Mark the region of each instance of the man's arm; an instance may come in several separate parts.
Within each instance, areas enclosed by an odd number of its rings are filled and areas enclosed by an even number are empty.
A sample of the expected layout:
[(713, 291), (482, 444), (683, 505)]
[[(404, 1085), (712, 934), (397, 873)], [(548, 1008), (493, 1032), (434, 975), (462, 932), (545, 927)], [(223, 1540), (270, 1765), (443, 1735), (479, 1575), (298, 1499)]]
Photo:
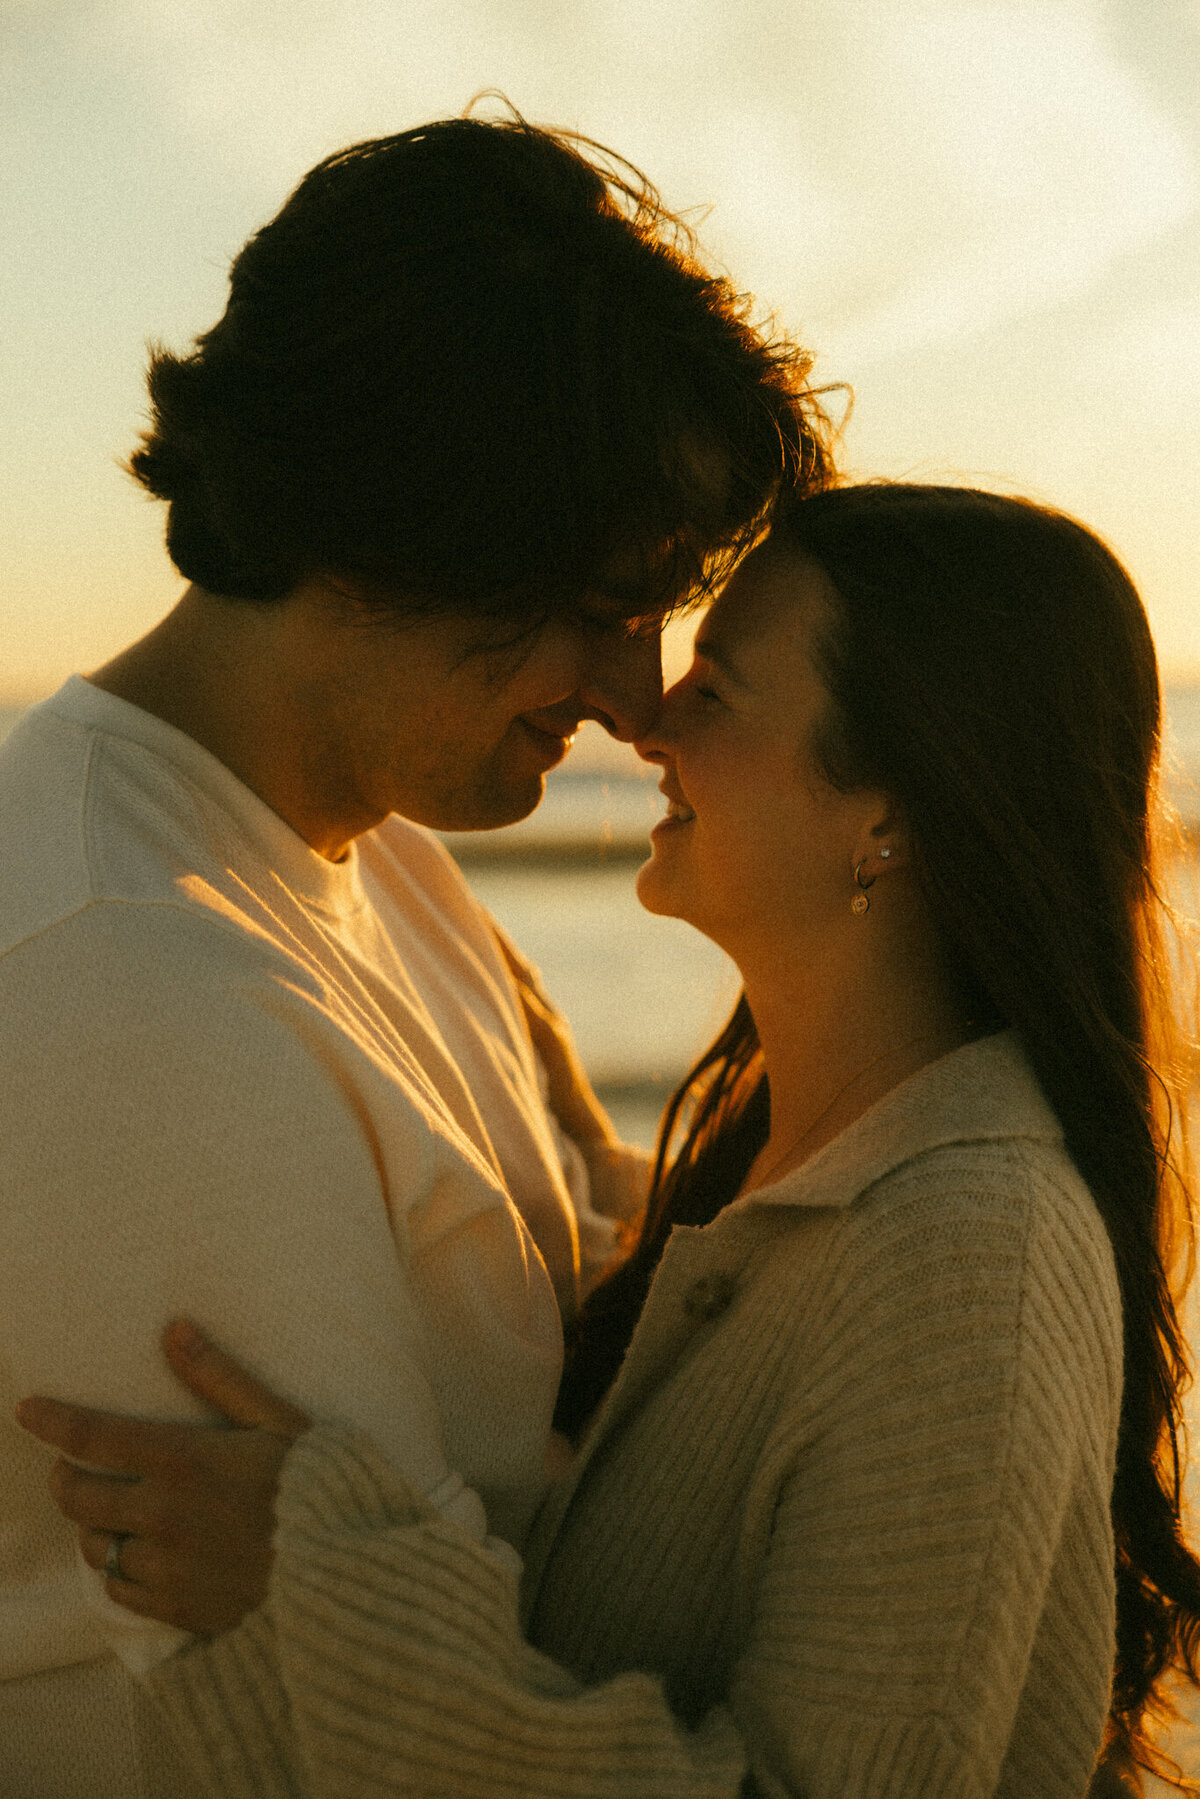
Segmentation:
[[(99, 906), (6, 958), (0, 982), (7, 1017), (3, 1077), (6, 1102), (0, 1174), (7, 1251), (0, 1262), (0, 1328), (17, 1389), (160, 1419), (194, 1419), (204, 1410), (176, 1384), (160, 1355), (159, 1334), (169, 1318), (189, 1313), (290, 1400), (315, 1416), (360, 1424), (426, 1493), (449, 1479), (438, 1411), (428, 1378), (425, 1334), (410, 1284), (410, 1227), (431, 1201), (434, 1162), (429, 1126), (384, 1069), (342, 1033), (316, 994), (272, 962), (270, 947), (171, 907)], [(129, 1624), (122, 1613), (110, 1619), (115, 1639)]]

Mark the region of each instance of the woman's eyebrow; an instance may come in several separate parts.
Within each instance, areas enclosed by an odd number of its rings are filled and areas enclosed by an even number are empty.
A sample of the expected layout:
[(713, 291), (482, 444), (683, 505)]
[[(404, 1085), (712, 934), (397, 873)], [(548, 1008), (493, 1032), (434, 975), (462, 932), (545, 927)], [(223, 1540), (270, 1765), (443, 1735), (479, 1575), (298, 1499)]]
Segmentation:
[(719, 643), (706, 635), (698, 635), (694, 643), (694, 652), (711, 663), (737, 685), (748, 689), (750, 684), (737, 666), (735, 662)]

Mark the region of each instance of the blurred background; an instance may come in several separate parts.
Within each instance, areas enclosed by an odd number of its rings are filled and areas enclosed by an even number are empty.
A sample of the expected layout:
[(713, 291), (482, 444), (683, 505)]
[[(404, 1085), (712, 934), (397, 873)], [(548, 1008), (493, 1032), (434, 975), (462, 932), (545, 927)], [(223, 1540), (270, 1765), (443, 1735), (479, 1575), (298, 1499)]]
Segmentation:
[[(853, 473), (964, 481), (1030, 494), (1075, 512), (1116, 547), (1139, 583), (1151, 614), (1166, 682), (1176, 798), (1200, 828), (1200, 366), (1200, 0), (572, 0), (0, 0), (0, 180), (5, 228), (0, 280), (0, 729), (74, 670), (95, 666), (161, 616), (180, 586), (161, 549), (161, 512), (118, 470), (140, 427), (146, 340), (182, 346), (223, 310), (228, 260), (314, 161), (342, 144), (462, 110), (480, 89), (500, 89), (531, 121), (575, 127), (623, 152), (691, 219), (709, 256), (818, 354), (817, 378), (854, 387), (843, 457)], [(537, 816), (509, 832), (453, 843), (474, 887), (535, 959), (575, 1024), (586, 1061), (626, 1130), (647, 1141), (665, 1094), (731, 1007), (737, 989), (725, 958), (682, 926), (640, 914), (631, 883), (661, 801), (632, 756), (587, 726)], [(686, 663), (686, 627), (667, 646), (672, 667)]]
[[(481, 89), (500, 89), (532, 120), (580, 129), (633, 159), (693, 221), (710, 256), (817, 353), (817, 378), (854, 387), (844, 458), (854, 473), (970, 481), (1035, 495), (1078, 514), (1116, 546), (1146, 595), (1162, 660), (1180, 782), (1200, 756), (1200, 0), (705, 0), (11, 0), (0, 3), (0, 177), (7, 233), (0, 265), (0, 371), (7, 423), (0, 458), (0, 722), (77, 670), (97, 665), (161, 616), (180, 586), (161, 549), (162, 512), (118, 468), (143, 419), (146, 340), (182, 347), (223, 310), (229, 259), (315, 160), (344, 143), (462, 110)], [(500, 838), (454, 844), (480, 893), (533, 955), (575, 1022), (587, 1062), (631, 1133), (650, 1134), (660, 1101), (734, 1000), (725, 960), (683, 927), (641, 917), (631, 881), (660, 801), (647, 771), (588, 726), (534, 819)], [(686, 664), (686, 627), (667, 646), (671, 666)]]

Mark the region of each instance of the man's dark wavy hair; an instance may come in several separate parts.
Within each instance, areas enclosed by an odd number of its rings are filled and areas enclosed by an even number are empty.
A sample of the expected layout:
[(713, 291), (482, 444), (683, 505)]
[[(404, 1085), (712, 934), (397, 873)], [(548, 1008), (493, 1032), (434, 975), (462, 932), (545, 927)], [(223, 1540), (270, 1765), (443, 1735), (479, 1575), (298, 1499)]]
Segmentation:
[(830, 483), (829, 424), (807, 381), (811, 359), (793, 343), (752, 328), (746, 298), (699, 263), (690, 233), (638, 171), (592, 141), (509, 116), (443, 120), (339, 150), (308, 173), (275, 218), (249, 240), (232, 265), (227, 311), (186, 356), (153, 349), (149, 377), (153, 422), (128, 467), (149, 492), (169, 502), (167, 548), (180, 573), (208, 591), (248, 601), (275, 602), (312, 575), (352, 577), (385, 605), (528, 616), (609, 588), (618, 562), (630, 611), (659, 610), (721, 578), (755, 536), (778, 493)]

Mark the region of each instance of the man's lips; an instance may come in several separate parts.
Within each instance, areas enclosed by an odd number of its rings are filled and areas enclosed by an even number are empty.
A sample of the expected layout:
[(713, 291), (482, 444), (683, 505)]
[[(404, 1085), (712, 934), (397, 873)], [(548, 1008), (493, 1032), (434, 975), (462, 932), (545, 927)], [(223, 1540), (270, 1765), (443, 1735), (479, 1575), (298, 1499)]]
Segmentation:
[(519, 715), (519, 721), (530, 729), (542, 735), (565, 741), (570, 743), (578, 733), (581, 721), (578, 715), (567, 712), (557, 715), (552, 711), (544, 711), (539, 713)]
[(534, 723), (526, 717), (518, 717), (516, 723), (521, 726), (531, 746), (548, 767), (552, 767), (564, 758), (572, 742), (578, 726), (567, 725), (560, 729), (548, 729)]

